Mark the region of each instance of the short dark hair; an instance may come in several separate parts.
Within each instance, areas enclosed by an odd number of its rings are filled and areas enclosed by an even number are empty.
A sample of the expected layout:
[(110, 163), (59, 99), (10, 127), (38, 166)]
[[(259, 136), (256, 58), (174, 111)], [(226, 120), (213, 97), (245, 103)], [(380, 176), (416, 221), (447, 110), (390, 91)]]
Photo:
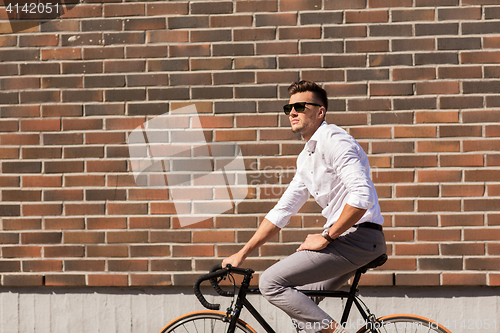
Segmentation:
[(289, 95), (293, 95), (297, 93), (310, 91), (314, 93), (315, 97), (318, 98), (322, 105), (328, 110), (328, 100), (326, 91), (320, 86), (314, 82), (310, 81), (302, 80), (293, 83), (289, 86), (288, 91)]

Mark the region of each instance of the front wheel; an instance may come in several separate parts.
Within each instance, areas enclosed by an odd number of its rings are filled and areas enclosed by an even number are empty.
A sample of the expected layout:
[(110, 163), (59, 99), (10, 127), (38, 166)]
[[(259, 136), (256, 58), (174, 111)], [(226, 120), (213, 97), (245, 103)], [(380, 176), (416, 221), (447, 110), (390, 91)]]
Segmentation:
[[(214, 311), (199, 311), (195, 312), (189, 313), (175, 319), (165, 326), (159, 333), (173, 333), (177, 332), (190, 333), (226, 333), (229, 326), (229, 321), (228, 321), (225, 313)], [(235, 333), (256, 333), (256, 331), (239, 318), (235, 329)]]
[(420, 333), (436, 332), (437, 333), (452, 333), (450, 331), (438, 323), (424, 317), (408, 314), (398, 314), (394, 315), (390, 315), (379, 318), (374, 324), (368, 323), (356, 333), (370, 333), (374, 332), (381, 333), (401, 333), (405, 332)]

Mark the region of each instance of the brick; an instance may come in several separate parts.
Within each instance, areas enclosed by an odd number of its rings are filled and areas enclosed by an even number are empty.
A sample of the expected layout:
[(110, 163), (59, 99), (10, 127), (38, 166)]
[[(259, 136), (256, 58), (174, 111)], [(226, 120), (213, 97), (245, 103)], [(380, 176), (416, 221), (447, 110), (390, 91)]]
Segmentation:
[(194, 245), (172, 245), (172, 257), (201, 257), (214, 256), (214, 245), (201, 245), (198, 244)]
[(427, 243), (425, 244), (395, 244), (395, 254), (398, 255), (438, 255), (439, 253), (438, 244)]
[[(3, 225), (2, 230), (41, 230), (41, 219), (33, 218), (23, 219), (19, 219), (15, 218), (11, 219), (3, 218)], [(7, 242), (16, 244), (19, 242), (18, 238), (19, 238), (17, 234), (5, 234), (7, 239)]]
[(103, 215), (105, 210), (105, 208), (104, 204), (72, 204), (66, 203), (65, 206), (65, 212), (67, 216), (76, 215)]
[(257, 87), (237, 87), (233, 90), (235, 90), (235, 98), (276, 98), (277, 96), (277, 92), (275, 87), (269, 86), (261, 86)]
[(443, 167), (466, 167), (477, 166), (475, 167), (483, 166), (484, 162), (483, 161), (483, 156), (478, 154), (474, 155), (466, 154), (462, 154), (458, 155), (440, 155), (440, 165)]
[(438, 78), (443, 79), (455, 79), (478, 78), (482, 77), (481, 67), (475, 66), (469, 67), (438, 67)]
[(358, 41), (345, 41), (345, 53), (354, 53), (375, 52), (385, 52), (389, 51), (389, 40), (362, 40)]
[(207, 28), (210, 26), (209, 21), (209, 16), (203, 15), (196, 15), (198, 16), (185, 17), (187, 16), (173, 17), (167, 17), (167, 25), (169, 29), (184, 29)]
[(40, 258), (41, 256), (41, 246), (13, 246), (11, 247), (7, 246), (3, 246), (2, 249), (2, 257), (5, 258)]
[(73, 275), (66, 274), (62, 275), (46, 275), (45, 278), (44, 285), (47, 286), (85, 286), (85, 275)]
[(388, 22), (388, 18), (389, 18), (387, 10), (372, 10), (370, 11), (365, 10), (361, 11), (345, 11), (345, 23), (377, 23)]
[(3, 162), (2, 165), (2, 172), (5, 173), (40, 173), (42, 165), (41, 162)]
[(334, 93), (336, 97), (337, 96), (367, 96), (368, 88), (367, 84), (357, 83), (349, 83), (343, 84), (338, 84), (329, 84), (324, 86), (324, 89), (330, 94)]
[(44, 162), (44, 167), (45, 173), (64, 173), (79, 172), (83, 172), (84, 170), (84, 162), (82, 161), (48, 161)]
[(293, 26), (297, 24), (298, 19), (298, 15), (295, 13), (267, 13), (265, 14), (255, 14), (255, 19), (254, 17), (256, 27), (267, 26)]
[(31, 89), (36, 89), (40, 88), (40, 79), (35, 77), (8, 77), (10, 78), (0, 79), (0, 87), (4, 90), (10, 90)]
[(500, 63), (500, 52), (494, 51), (473, 51), (469, 52), (462, 52), (460, 55), (460, 63), (465, 64), (479, 64), (496, 63)]
[(123, 275), (117, 274), (88, 274), (88, 286), (96, 286), (100, 287), (105, 286), (128, 286), (128, 275), (124, 274)]
[(137, 204), (129, 203), (131, 204), (123, 203), (111, 203), (107, 204), (107, 210), (108, 214), (113, 215), (124, 215), (122, 214), (128, 215), (147, 214), (148, 209), (147, 208), (147, 204)]
[(463, 122), (466, 123), (477, 123), (492, 122), (496, 121), (497, 118), (500, 113), (499, 111), (495, 110), (481, 110), (477, 111), (464, 111), (463, 114)]
[(399, 37), (402, 36), (413, 36), (412, 26), (404, 24), (391, 24), (389, 25), (374, 25), (369, 27), (369, 35), (372, 37), (397, 36)]
[(463, 141), (463, 152), (482, 151), (498, 151), (498, 150), (500, 146), (500, 141), (498, 140), (466, 140), (468, 141)]
[(382, 199), (380, 202), (381, 211), (384, 212), (410, 212), (414, 211), (414, 201), (412, 200), (389, 200)]
[(172, 3), (154, 3), (146, 4), (147, 11), (148, 15), (180, 15), (189, 13), (189, 3), (179, 2), (174, 2)]
[[(166, 30), (168, 31), (161, 30), (159, 31), (148, 31), (146, 37), (147, 43), (161, 43), (184, 42), (189, 42), (189, 32), (180, 30), (176, 31)], [(202, 31), (193, 31), (194, 36), (198, 36), (204, 32)], [(190, 40), (193, 42), (197, 41), (198, 42), (203, 40)], [(165, 50), (169, 50), (166, 47)], [(131, 47), (129, 46), (127, 50)], [(196, 37), (191, 37), (194, 38)], [(211, 40), (206, 40), (209, 41)], [(147, 46), (150, 47), (152, 46)]]
[(436, 70), (433, 68), (394, 68), (392, 71), (393, 80), (428, 80), (436, 78)]
[(84, 271), (88, 272), (103, 271), (105, 270), (105, 261), (103, 260), (84, 260), (80, 259), (78, 260), (65, 260), (64, 263), (65, 271)]
[(480, 285), (486, 285), (486, 273), (481, 274), (467, 273), (442, 273), (442, 285), (449, 285), (453, 286), (458, 285), (462, 286), (467, 285), (475, 286)]
[(230, 44), (217, 44), (213, 46), (212, 54), (215, 56), (237, 56), (254, 55), (255, 53), (253, 44), (239, 43), (232, 43)]
[(15, 118), (36, 117), (40, 116), (40, 109), (38, 105), (30, 105), (28, 106), (2, 106), (0, 109), (1, 115), (2, 113), (2, 118)]
[(25, 132), (36, 131), (40, 132), (43, 131), (61, 131), (61, 123), (60, 119), (27, 119), (25, 120), (21, 120), (20, 123), (21, 131)]
[(276, 57), (243, 57), (235, 59), (234, 64), (234, 69), (275, 69), (277, 66)]
[(104, 232), (82, 231), (64, 231), (64, 244), (86, 244), (103, 243), (105, 240), (105, 236)]
[(367, 25), (350, 25), (348, 26), (332, 26), (334, 27), (325, 26), (323, 29), (323, 33), (325, 38), (347, 38), (366, 37), (368, 36), (367, 31)]
[(419, 269), (424, 270), (459, 270), (463, 269), (463, 264), (461, 258), (417, 258)]
[(23, 176), (23, 187), (58, 187), (62, 186), (62, 177), (60, 176), (55, 176), (44, 175), (40, 176)]
[(42, 49), (41, 52), (41, 60), (47, 61), (54, 60), (77, 60), (82, 59), (82, 53), (81, 49), (77, 48), (68, 48), (66, 49)]
[(422, 228), (417, 230), (417, 237), (418, 241), (461, 241), (461, 232), (459, 229), (439, 228)]
[[(420, 65), (443, 64), (459, 64), (459, 57), (457, 53), (452, 52), (446, 53), (448, 52), (441, 52), (439, 53), (420, 53), (415, 55), (415, 65)], [(464, 53), (461, 53), (462, 58)]]
[[(393, 39), (391, 42), (392, 50), (397, 52), (398, 51), (412, 51), (416, 50), (421, 51), (430, 51), (435, 50), (435, 44), (434, 39), (430, 38), (413, 38), (409, 39), (408, 38), (404, 39)], [(391, 56), (400, 59), (404, 60), (405, 64), (408, 60), (408, 55), (381, 55), (387, 57)]]
[(186, 260), (180, 259), (163, 259), (161, 260), (152, 260), (151, 263), (151, 270), (154, 271), (176, 271), (183, 272), (190, 271), (191, 269), (191, 261), (190, 259)]
[(462, 32), (464, 35), (473, 34), (494, 34), (500, 32), (498, 25), (494, 23), (496, 22), (478, 22), (476, 23), (463, 23), (462, 26)]
[(145, 66), (146, 62), (143, 60), (129, 60), (127, 61), (104, 61), (104, 72), (107, 73), (133, 72), (145, 72)]
[(460, 142), (458, 141), (433, 141), (435, 142), (427, 141), (421, 141), (417, 142), (417, 152), (421, 153), (422, 152), (456, 152), (460, 151)]
[(4, 190), (6, 189), (2, 190), (2, 201), (41, 201), (41, 191), (37, 190)]
[(409, 182), (414, 182), (414, 171), (377, 171), (379, 170), (372, 172), (372, 179), (374, 183), (388, 183)]
[(483, 97), (477, 96), (479, 97), (470, 97), (468, 96), (460, 97), (440, 97), (439, 99), (440, 105), (442, 109), (465, 109), (482, 108), (483, 104)]
[(21, 271), (20, 261), (2, 261), (4, 262), (0, 263), (0, 272), (17, 272)]
[(147, 271), (148, 261), (146, 260), (108, 260), (108, 270), (112, 272), (115, 271)]
[(464, 242), (462, 243), (456, 243), (440, 244), (440, 248), (443, 255), (452, 256), (477, 255), (485, 255), (485, 244), (475, 243), (468, 243)]
[(14, 274), (12, 275), (4, 275), (3, 280), (3, 286), (17, 287), (38, 286), (42, 286), (43, 284), (44, 277), (40, 275), (26, 275)]
[(405, 141), (397, 142), (393, 141), (391, 142), (372, 142), (372, 151), (371, 149), (372, 154), (395, 153), (414, 153), (414, 142), (403, 142)]
[(210, 54), (210, 46), (207, 44), (203, 44), (199, 45), (173, 45), (169, 47), (169, 52), (171, 57), (187, 57), (194, 56), (192, 57), (209, 56)]
[(19, 234), (17, 233), (2, 233), (0, 237), (0, 244), (19, 244)]
[(91, 217), (87, 218), (87, 229), (95, 230), (100, 229), (126, 229), (127, 225), (127, 223), (126, 218), (112, 217), (96, 217), (94, 218)]
[(427, 274), (423, 273), (408, 274), (396, 273), (395, 277), (396, 285), (399, 286), (415, 286), (415, 281), (418, 281), (418, 286), (436, 286), (440, 285), (440, 274), (436, 273), (431, 273)]
[(58, 271), (62, 271), (62, 261), (58, 260), (50, 260), (46, 259), (44, 260), (37, 260), (23, 261), (22, 263), (22, 267), (23, 271), (30, 272), (37, 272)]
[(370, 96), (390, 96), (413, 95), (413, 85), (408, 83), (409, 84), (389, 83), (374, 83), (370, 85)]
[(435, 82), (417, 82), (416, 87), (416, 92), (418, 95), (433, 94), (459, 94), (459, 81), (437, 81)]
[[(182, 282), (172, 282), (171, 274), (131, 274), (130, 280), (132, 286), (166, 286), (174, 284), (176, 285)], [(191, 285), (189, 282), (185, 285)], [(174, 274), (174, 279), (176, 276)]]
[(420, 112), (416, 112), (415, 115), (416, 123), (454, 123), (458, 122), (458, 111), (442, 111), (436, 112), (422, 111)]
[[(438, 197), (439, 191), (439, 187), (436, 185), (396, 185), (396, 197)], [(437, 219), (436, 224), (437, 226)]]
[(21, 103), (41, 103), (54, 102), (58, 102), (61, 100), (60, 97), (60, 92), (58, 91), (52, 91), (46, 90), (48, 91), (21, 91), (19, 95), (20, 104)]
[(438, 224), (438, 220), (437, 215), (425, 214), (427, 215), (408, 215), (396, 215), (394, 223), (396, 227), (436, 227)]
[(469, 200), (464, 200), (464, 211), (495, 211), (499, 210), (499, 205), (500, 201), (497, 199), (467, 199)]
[(426, 126), (410, 125), (405, 126), (394, 126), (394, 138), (412, 138), (425, 137), (432, 138), (437, 137), (437, 126)]
[(22, 49), (18, 50), (6, 50), (0, 51), (0, 61), (4, 62), (13, 61), (34, 61), (39, 60), (39, 51), (34, 49)]
[(85, 222), (83, 218), (46, 218), (45, 221), (45, 229), (48, 230), (56, 230), (80, 229), (84, 229), (85, 223)]
[(418, 182), (459, 182), (462, 177), (461, 171), (455, 170), (450, 171), (448, 170), (417, 170), (417, 176)]
[(500, 258), (465, 258), (465, 269), (468, 270), (495, 270), (495, 266), (496, 268), (500, 263)]
[(212, 28), (231, 27), (251, 27), (252, 25), (253, 19), (252, 15), (248, 15), (242, 14), (244, 15), (227, 15), (217, 16), (219, 15), (210, 16), (209, 25)]

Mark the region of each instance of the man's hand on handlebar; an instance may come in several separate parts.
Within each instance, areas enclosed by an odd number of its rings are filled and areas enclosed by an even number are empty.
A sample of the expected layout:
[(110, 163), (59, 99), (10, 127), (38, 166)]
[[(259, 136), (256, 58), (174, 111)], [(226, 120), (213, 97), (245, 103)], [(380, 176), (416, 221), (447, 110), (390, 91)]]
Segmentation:
[(245, 260), (242, 256), (237, 253), (232, 255), (231, 256), (224, 259), (222, 263), (222, 267), (226, 267), (227, 264), (229, 264), (234, 267), (240, 267), (240, 266), (243, 262)]

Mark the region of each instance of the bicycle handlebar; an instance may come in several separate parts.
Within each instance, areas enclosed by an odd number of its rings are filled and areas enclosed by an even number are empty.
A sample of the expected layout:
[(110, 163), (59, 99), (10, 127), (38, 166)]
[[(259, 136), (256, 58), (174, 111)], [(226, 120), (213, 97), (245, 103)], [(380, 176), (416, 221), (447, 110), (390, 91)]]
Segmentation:
[(200, 290), (200, 286), (203, 281), (209, 280), (212, 286), (219, 295), (227, 297), (231, 297), (234, 296), (234, 292), (230, 291), (225, 291), (221, 289), (217, 282), (216, 278), (221, 277), (228, 274), (232, 272), (243, 275), (248, 274), (252, 274), (254, 270), (248, 269), (243, 269), (235, 267), (228, 265), (223, 268), (221, 264), (217, 264), (211, 268), (208, 274), (205, 274), (198, 277), (193, 286), (195, 296), (196, 296), (202, 305), (206, 308), (213, 310), (220, 310), (220, 304), (213, 304), (207, 301), (204, 296)]

